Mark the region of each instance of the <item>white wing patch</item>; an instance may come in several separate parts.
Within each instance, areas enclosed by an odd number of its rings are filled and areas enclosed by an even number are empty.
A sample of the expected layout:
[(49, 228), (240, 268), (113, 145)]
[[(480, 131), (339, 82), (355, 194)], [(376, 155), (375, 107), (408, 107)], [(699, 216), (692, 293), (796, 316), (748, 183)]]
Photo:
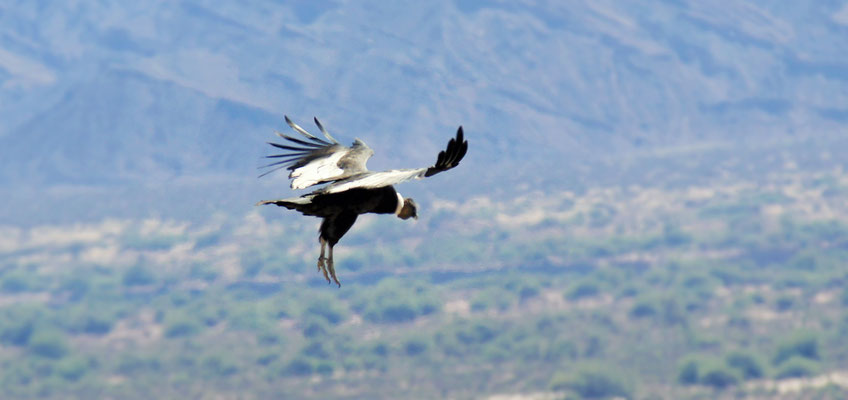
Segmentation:
[(289, 176), (292, 180), (291, 185), (291, 189), (302, 189), (316, 184), (324, 180), (339, 176), (345, 172), (338, 167), (338, 163), (342, 157), (348, 153), (347, 150), (335, 153), (328, 157), (315, 160), (303, 166), (292, 171)]
[(401, 211), (402, 211), (404, 204), (405, 201), (403, 197), (400, 193), (396, 191), (397, 198), (398, 200), (398, 204), (394, 213), (394, 214), (399, 216)]
[(342, 182), (334, 184), (325, 188), (324, 193), (337, 193), (356, 188), (373, 188), (387, 186), (402, 182), (411, 179), (421, 179), (426, 169), (405, 169), (401, 170), (393, 170), (376, 173), (347, 182)]

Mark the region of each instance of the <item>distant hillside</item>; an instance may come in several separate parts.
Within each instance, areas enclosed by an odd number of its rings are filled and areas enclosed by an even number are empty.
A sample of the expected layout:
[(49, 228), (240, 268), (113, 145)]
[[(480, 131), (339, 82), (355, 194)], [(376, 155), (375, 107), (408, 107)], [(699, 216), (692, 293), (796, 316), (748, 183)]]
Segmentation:
[(457, 125), (465, 124), (473, 145), (469, 158), (477, 170), (554, 175), (612, 161), (625, 151), (647, 151), (687, 144), (803, 138), (845, 131), (848, 122), (848, 7), (834, 2), (799, 3), (670, 1), (640, 4), (589, 1), (524, 3), (445, 0), (425, 3), (333, 2), (322, 8), (309, 1), (255, 3), (186, 1), (134, 6), (124, 2), (71, 4), (22, 2), (0, 4), (0, 185), (73, 183), (102, 185), (209, 176), (253, 177), (272, 129), (286, 129), (281, 117), (287, 113), (306, 126), (313, 115), (319, 116), (336, 136), (349, 140), (359, 136), (378, 151), (370, 166), (378, 168), (429, 163)]

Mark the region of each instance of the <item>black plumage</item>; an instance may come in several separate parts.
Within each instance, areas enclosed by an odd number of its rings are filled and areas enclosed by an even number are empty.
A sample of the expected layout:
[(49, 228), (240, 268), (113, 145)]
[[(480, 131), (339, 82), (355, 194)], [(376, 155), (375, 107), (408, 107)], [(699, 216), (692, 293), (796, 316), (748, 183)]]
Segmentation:
[[(321, 250), (318, 261), (318, 268), (329, 282), (330, 278), (340, 286), (335, 273), (333, 257), (333, 247), (353, 225), (359, 215), (367, 213), (394, 214), (402, 219), (417, 218), (417, 205), (413, 199), (402, 197), (395, 189), (393, 185), (413, 179), (421, 179), (456, 167), (466, 154), (468, 145), (462, 127), (458, 128), (456, 136), (450, 140), (445, 150), (440, 152), (434, 165), (426, 168), (395, 170), (376, 172), (368, 171), (366, 164), (373, 152), (365, 143), (356, 139), (349, 148), (339, 144), (326, 130), (316, 117), (314, 121), (327, 140), (321, 139), (309, 133), (285, 116), (285, 120), (292, 129), (303, 135), (305, 139), (294, 138), (277, 132), (278, 136), (287, 140), (286, 144), (268, 143), (286, 153), (266, 156), (277, 161), (263, 167), (274, 167), (260, 177), (282, 168), (290, 170), (291, 189), (301, 189), (315, 185), (328, 184), (310, 193), (296, 198), (260, 201), (257, 205), (272, 204), (298, 211), (305, 215), (323, 218), (319, 233)], [(329, 248), (329, 254), (325, 258), (325, 247)]]

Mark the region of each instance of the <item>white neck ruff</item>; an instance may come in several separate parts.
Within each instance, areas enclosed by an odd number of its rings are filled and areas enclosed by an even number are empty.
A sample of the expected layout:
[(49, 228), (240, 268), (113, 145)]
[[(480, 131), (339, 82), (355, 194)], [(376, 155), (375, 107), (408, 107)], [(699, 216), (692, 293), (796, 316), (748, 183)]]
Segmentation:
[(399, 216), (402, 209), (404, 205), (404, 199), (400, 193), (396, 192), (398, 203), (394, 214)]

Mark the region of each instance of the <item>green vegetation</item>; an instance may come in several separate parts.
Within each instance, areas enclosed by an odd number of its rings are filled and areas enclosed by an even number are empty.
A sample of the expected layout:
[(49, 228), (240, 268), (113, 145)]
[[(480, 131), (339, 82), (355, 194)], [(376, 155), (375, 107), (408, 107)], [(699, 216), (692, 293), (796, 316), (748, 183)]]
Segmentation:
[(812, 360), (819, 360), (820, 356), (819, 343), (817, 335), (809, 332), (805, 332), (796, 334), (782, 341), (779, 346), (773, 360), (773, 364), (778, 365), (793, 357), (797, 357)]
[(600, 294), (601, 290), (598, 284), (593, 281), (585, 280), (575, 284), (566, 292), (565, 297), (569, 300), (574, 301), (586, 298), (594, 297)]
[(753, 353), (744, 351), (735, 351), (726, 355), (725, 359), (727, 365), (737, 370), (743, 379), (758, 379), (765, 376), (764, 366), (757, 355)]
[(585, 366), (572, 373), (554, 375), (550, 383), (550, 387), (555, 390), (560, 391), (565, 390), (573, 392), (581, 398), (588, 399), (631, 398), (631, 389), (619, 373), (611, 372), (611, 366), (596, 366)]
[[(839, 196), (820, 197), (813, 184), (799, 177), (754, 185), (656, 189), (641, 197), (637, 188), (550, 194), (546, 201), (563, 206), (539, 218), (525, 198), (502, 204), (444, 205), (414, 226), (377, 218), (352, 231), (337, 248), (337, 268), (343, 287), (328, 286), (315, 269), (314, 221), (298, 218), (262, 221), (257, 213), (210, 227), (164, 221), (126, 222), (59, 245), (22, 241), (19, 248), (0, 254), (0, 383), (6, 398), (204, 398), (213, 393), (224, 397), (275, 398), (282, 394), (297, 398), (476, 398), (496, 394), (549, 391), (564, 398), (738, 398), (770, 396), (781, 380), (844, 373), (848, 360), (848, 313), (848, 263), (848, 206)], [(834, 383), (824, 388), (802, 386), (786, 398), (844, 398), (848, 390)]]
[(31, 336), (27, 343), (27, 350), (33, 355), (40, 357), (51, 359), (59, 359), (64, 357), (68, 354), (69, 349), (64, 337), (57, 332), (49, 331), (39, 331)]
[[(391, 280), (385, 280), (379, 284), (366, 296), (359, 295), (353, 302), (353, 309), (362, 314), (364, 319), (370, 322), (381, 323), (399, 323), (412, 321), (419, 317), (431, 314), (437, 311), (440, 305), (438, 299), (431, 289), (423, 285), (417, 285)], [(408, 285), (412, 287), (400, 287)]]
[(819, 369), (818, 363), (802, 357), (792, 357), (779, 365), (778, 370), (775, 375), (776, 379), (794, 378), (807, 377), (815, 375)]

